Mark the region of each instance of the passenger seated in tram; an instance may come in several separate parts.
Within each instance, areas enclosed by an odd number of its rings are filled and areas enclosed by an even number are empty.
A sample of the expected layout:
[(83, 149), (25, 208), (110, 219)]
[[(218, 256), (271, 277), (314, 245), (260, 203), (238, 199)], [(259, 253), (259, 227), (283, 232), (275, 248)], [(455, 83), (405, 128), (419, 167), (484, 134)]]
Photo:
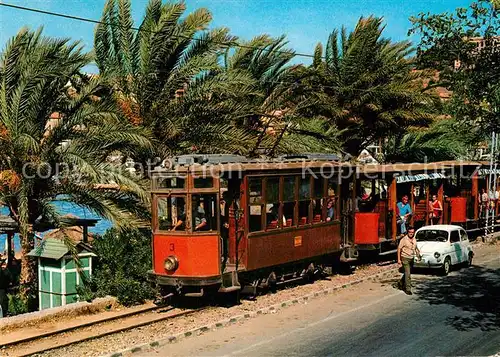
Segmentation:
[(408, 195), (404, 195), (401, 201), (397, 203), (397, 224), (399, 225), (401, 234), (406, 234), (407, 231), (406, 226), (410, 219), (413, 213), (410, 205), (408, 201)]
[(183, 198), (176, 197), (172, 197), (172, 212), (175, 217), (175, 213), (176, 215), (176, 221), (174, 227), (170, 230), (174, 231), (179, 230), (185, 230), (186, 213), (185, 212), (185, 203)]
[(334, 218), (334, 199), (332, 198), (328, 200), (327, 205), (327, 210), (326, 221), (328, 222), (333, 220)]
[(205, 212), (205, 210), (203, 206), (203, 203), (198, 196), (193, 196), (193, 230), (196, 231), (205, 230), (209, 227), (207, 227), (207, 222)]

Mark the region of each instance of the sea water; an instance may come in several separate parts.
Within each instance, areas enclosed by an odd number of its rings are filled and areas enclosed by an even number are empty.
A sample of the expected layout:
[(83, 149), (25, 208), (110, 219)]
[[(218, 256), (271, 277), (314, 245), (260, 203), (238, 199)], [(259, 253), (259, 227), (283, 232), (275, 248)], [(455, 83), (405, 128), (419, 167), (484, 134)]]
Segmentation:
[[(76, 204), (64, 201), (55, 201), (54, 205), (57, 209), (61, 215), (71, 214), (79, 218), (86, 219), (100, 219), (94, 227), (89, 227), (89, 232), (103, 235), (108, 228), (112, 227), (112, 223), (109, 221), (101, 218), (93, 213), (87, 209)], [(0, 253), (3, 252), (7, 235), (3, 234), (0, 234)], [(19, 235), (15, 234), (14, 240), (15, 252), (20, 251), (20, 242)], [(9, 211), (7, 207), (2, 207), (0, 210), (0, 215), (8, 215)], [(37, 232), (37, 234), (43, 237), (44, 233)]]

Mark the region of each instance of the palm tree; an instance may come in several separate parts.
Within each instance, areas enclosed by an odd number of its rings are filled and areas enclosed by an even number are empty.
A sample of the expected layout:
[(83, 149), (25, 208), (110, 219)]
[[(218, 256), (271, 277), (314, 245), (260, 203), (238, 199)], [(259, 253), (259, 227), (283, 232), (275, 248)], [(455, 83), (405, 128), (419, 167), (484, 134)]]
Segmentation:
[[(32, 249), (34, 225), (48, 222), (57, 227), (65, 224), (53, 205), (54, 201), (70, 201), (87, 208), (121, 227), (135, 226), (143, 222), (147, 215), (148, 196), (140, 185), (124, 171), (108, 162), (109, 155), (117, 151), (127, 155), (138, 148), (150, 148), (150, 140), (143, 129), (135, 127), (119, 117), (113, 104), (103, 93), (100, 80), (82, 74), (82, 68), (90, 63), (91, 57), (82, 51), (82, 47), (78, 42), (42, 36), (42, 29), (34, 32), (23, 28), (6, 46), (0, 58), (0, 203), (10, 209), (10, 215), (19, 223), (22, 249), (22, 262), (21, 281), (27, 294), (36, 274), (26, 254)], [(120, 186), (120, 190), (100, 189), (97, 185), (112, 182)]]
[(471, 130), (453, 119), (442, 119), (434, 123), (427, 129), (413, 129), (401, 136), (394, 136), (389, 138), (383, 147), (384, 151), (383, 158), (386, 163), (391, 163), (404, 162), (408, 163), (415, 162), (432, 162), (463, 159), (472, 159), (474, 144), (477, 143), (481, 132), (471, 132)]
[(138, 31), (134, 30), (129, 0), (108, 0), (103, 10), (102, 23), (96, 27), (94, 42), (96, 61), (100, 73), (123, 110), (132, 122), (150, 128), (157, 142), (155, 154), (164, 157), (196, 150), (207, 152), (229, 152), (244, 153), (255, 139), (248, 131), (232, 125), (232, 119), (242, 116), (250, 110), (247, 98), (253, 91), (254, 81), (245, 73), (238, 71), (224, 71), (218, 60), (224, 49), (231, 46), (235, 40), (226, 28), (207, 29), (213, 16), (205, 9), (199, 9), (181, 18), (186, 10), (184, 2), (163, 4), (161, 0), (150, 0)]
[(427, 126), (434, 117), (432, 109), (437, 99), (423, 91), (422, 81), (427, 73), (413, 71), (413, 64), (409, 56), (414, 52), (409, 42), (394, 42), (382, 37), (384, 27), (380, 18), (370, 17), (360, 19), (354, 31), (348, 34), (345, 28), (333, 31), (329, 37), (324, 50), (322, 45), (318, 44), (315, 51), (315, 58), (311, 69), (313, 76), (303, 82), (314, 89), (314, 94), (320, 104), (316, 108), (316, 112), (329, 119), (330, 123), (343, 130), (344, 150), (350, 154), (357, 155), (367, 145), (379, 139), (406, 132), (409, 127)]
[(317, 118), (307, 119), (303, 117), (301, 113), (315, 104), (312, 96), (305, 92), (297, 79), (301, 77), (302, 65), (291, 65), (295, 52), (287, 47), (288, 43), (284, 36), (273, 38), (267, 35), (260, 35), (248, 41), (238, 42), (238, 46), (227, 49), (224, 58), (224, 65), (227, 72), (247, 73), (255, 82), (255, 89), (253, 95), (248, 96), (250, 107), (247, 115), (235, 118), (236, 124), (246, 128), (257, 137), (255, 144), (251, 149), (248, 154), (252, 156), (260, 154), (271, 156), (281, 153), (292, 153), (312, 151), (338, 151), (338, 135), (334, 135), (334, 131), (324, 125)]

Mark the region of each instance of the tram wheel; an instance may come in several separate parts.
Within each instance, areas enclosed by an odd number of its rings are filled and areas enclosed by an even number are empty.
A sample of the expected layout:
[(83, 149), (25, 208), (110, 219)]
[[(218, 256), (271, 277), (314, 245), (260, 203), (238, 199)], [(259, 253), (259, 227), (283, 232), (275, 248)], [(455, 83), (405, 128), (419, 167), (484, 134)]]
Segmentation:
[(275, 272), (271, 272), (267, 280), (267, 285), (269, 289), (272, 293), (276, 293), (277, 289), (277, 278)]

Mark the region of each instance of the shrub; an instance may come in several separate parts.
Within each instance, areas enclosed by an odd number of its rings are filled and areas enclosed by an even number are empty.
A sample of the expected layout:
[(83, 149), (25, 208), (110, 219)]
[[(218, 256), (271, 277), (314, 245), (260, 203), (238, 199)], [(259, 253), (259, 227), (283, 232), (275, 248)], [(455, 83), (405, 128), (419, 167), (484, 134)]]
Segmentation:
[(17, 294), (8, 294), (8, 314), (9, 316), (13, 316), (26, 313), (29, 312), (29, 308), (28, 303), (24, 300)]
[(93, 274), (90, 280), (86, 282), (84, 286), (79, 288), (79, 295), (82, 300), (90, 300), (95, 297), (101, 297), (107, 295), (115, 296), (122, 305), (130, 305), (142, 303), (147, 299), (154, 298), (156, 292), (147, 281), (147, 271), (151, 269), (152, 264), (151, 259), (152, 255), (151, 248), (151, 235), (150, 230), (132, 230), (121, 232), (112, 227), (102, 236), (97, 236), (93, 242), (94, 251), (98, 256), (95, 261)]

